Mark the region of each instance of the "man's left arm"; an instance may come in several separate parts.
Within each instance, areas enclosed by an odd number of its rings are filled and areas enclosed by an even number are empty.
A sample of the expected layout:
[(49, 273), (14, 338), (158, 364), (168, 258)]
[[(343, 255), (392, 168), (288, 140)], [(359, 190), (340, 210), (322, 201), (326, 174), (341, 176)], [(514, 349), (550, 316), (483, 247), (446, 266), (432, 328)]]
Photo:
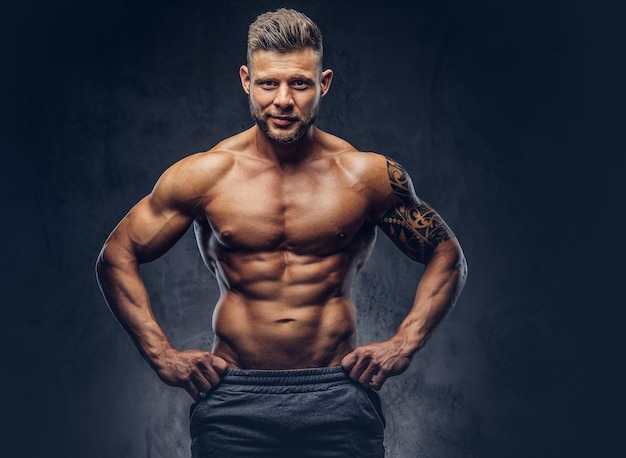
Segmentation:
[(372, 343), (358, 347), (343, 359), (342, 366), (350, 372), (350, 377), (365, 386), (379, 390), (388, 377), (400, 374), (407, 369), (414, 354), (423, 346), (433, 330), (453, 307), (464, 285), (467, 274), (467, 266), (461, 247), (453, 233), (435, 210), (416, 196), (411, 180), (401, 165), (386, 157), (386, 165), (388, 181), (385, 185), (390, 188), (385, 205), (387, 209), (376, 223), (406, 255), (426, 266), (418, 286), (413, 306), (393, 337), (386, 341)]

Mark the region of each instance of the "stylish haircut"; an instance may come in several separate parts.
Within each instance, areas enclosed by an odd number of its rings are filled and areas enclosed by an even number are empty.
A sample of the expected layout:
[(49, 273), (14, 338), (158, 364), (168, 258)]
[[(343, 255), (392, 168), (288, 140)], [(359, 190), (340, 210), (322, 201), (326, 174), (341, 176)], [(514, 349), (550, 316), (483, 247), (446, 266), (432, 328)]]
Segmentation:
[(253, 53), (258, 50), (285, 52), (309, 47), (316, 51), (318, 62), (322, 64), (323, 51), (322, 36), (318, 27), (309, 17), (293, 9), (280, 8), (274, 11), (261, 14), (250, 26), (248, 32), (247, 61), (249, 66)]

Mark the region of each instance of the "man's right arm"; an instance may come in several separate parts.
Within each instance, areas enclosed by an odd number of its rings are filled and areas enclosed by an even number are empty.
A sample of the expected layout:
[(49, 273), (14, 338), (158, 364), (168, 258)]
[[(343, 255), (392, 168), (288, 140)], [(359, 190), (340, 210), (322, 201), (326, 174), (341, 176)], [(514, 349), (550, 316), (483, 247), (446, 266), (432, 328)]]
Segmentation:
[(175, 166), (163, 175), (152, 192), (133, 207), (108, 237), (99, 255), (96, 268), (98, 281), (109, 308), (130, 336), (140, 352), (165, 383), (184, 388), (195, 400), (199, 399), (199, 393), (208, 391), (219, 382), (219, 376), (226, 368), (226, 362), (208, 352), (197, 350), (178, 351), (171, 344), (153, 315), (147, 290), (139, 272), (139, 264), (155, 260), (172, 247), (189, 228), (194, 218), (194, 207), (197, 203), (191, 197), (195, 191), (188, 186), (181, 186), (187, 177), (181, 173), (180, 167)]

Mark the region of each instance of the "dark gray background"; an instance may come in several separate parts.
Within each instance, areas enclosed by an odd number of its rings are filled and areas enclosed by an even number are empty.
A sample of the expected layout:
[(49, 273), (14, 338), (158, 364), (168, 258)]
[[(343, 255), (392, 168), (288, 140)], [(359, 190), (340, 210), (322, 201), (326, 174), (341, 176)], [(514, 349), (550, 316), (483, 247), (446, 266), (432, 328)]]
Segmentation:
[[(383, 391), (388, 422), (387, 443), (390, 458), (435, 457), (618, 456), (623, 447), (620, 399), (624, 317), (622, 220), (624, 63), (622, 11), (609, 2), (460, 0), (416, 1), (409, 8), (393, 1), (103, 1), (1, 1), (1, 85), (3, 348), (4, 457), (187, 457), (187, 394), (161, 384), (104, 306), (92, 269), (103, 240), (126, 211), (149, 191), (162, 170), (183, 156), (205, 149), (250, 125), (246, 99), (238, 84), (238, 66), (244, 62), (247, 25), (260, 13), (284, 5), (300, 8), (319, 24), (326, 40), (326, 66), (335, 69), (333, 87), (323, 103), (318, 125), (364, 149), (387, 154), (402, 162), (411, 174), (419, 194), (439, 210), (458, 235), (470, 263), (469, 282), (456, 308), (405, 374), (388, 382)], [(218, 289), (201, 262), (190, 232), (168, 255), (144, 268), (156, 314), (174, 343), (181, 348), (211, 347), (210, 314)], [(360, 342), (388, 338), (409, 308), (422, 267), (403, 258), (382, 235), (354, 290), (359, 310)]]

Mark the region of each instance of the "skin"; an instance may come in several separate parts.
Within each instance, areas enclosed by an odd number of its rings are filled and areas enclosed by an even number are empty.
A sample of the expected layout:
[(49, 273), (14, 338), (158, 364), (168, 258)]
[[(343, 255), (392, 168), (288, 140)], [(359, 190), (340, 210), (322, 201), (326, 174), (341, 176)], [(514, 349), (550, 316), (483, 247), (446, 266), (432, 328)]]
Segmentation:
[[(282, 53), (257, 50), (249, 66), (240, 67), (241, 84), (249, 99), (255, 126), (216, 145), (212, 150), (186, 157), (164, 172), (151, 193), (134, 206), (108, 237), (97, 261), (98, 280), (108, 305), (151, 366), (165, 383), (184, 388), (195, 401), (217, 384), (226, 368), (261, 369), (292, 369), (341, 365), (355, 381), (378, 390), (388, 378), (405, 372), (415, 354), (455, 302), (463, 286), (467, 270), (460, 244), (438, 214), (417, 196), (403, 167), (385, 156), (357, 151), (352, 145), (312, 125), (322, 97), (328, 93), (333, 75), (331, 70), (322, 71), (315, 51), (309, 48)], [(193, 225), (203, 261), (218, 281), (221, 293), (212, 318), (216, 338), (211, 352), (200, 350), (179, 351), (173, 347), (152, 314), (148, 295), (138, 267), (163, 255)], [(371, 253), (378, 225), (408, 257), (427, 265), (418, 285), (414, 303), (396, 332), (389, 340), (356, 347), (356, 312), (351, 297), (351, 283)]]

